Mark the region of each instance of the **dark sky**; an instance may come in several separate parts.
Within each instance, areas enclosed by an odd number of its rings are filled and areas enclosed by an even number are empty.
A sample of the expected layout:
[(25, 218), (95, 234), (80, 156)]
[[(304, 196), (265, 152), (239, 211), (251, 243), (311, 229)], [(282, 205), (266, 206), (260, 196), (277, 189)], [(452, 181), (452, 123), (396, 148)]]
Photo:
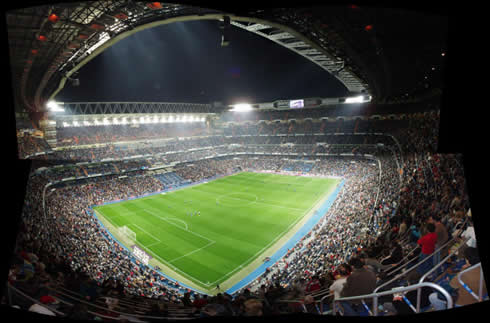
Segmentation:
[(144, 30), (122, 40), (106, 50), (81, 68), (75, 77), (80, 79), (80, 86), (74, 88), (68, 81), (63, 90), (59, 92), (55, 99), (64, 102), (124, 101), (185, 102), (206, 103), (218, 101), (228, 104), (244, 101), (253, 103), (295, 98), (340, 96), (347, 94), (347, 90), (339, 81), (315, 64), (301, 56), (267, 39), (230, 25), (229, 38), (231, 42), (228, 47), (221, 47), (221, 32), (218, 21), (192, 21), (168, 24)]

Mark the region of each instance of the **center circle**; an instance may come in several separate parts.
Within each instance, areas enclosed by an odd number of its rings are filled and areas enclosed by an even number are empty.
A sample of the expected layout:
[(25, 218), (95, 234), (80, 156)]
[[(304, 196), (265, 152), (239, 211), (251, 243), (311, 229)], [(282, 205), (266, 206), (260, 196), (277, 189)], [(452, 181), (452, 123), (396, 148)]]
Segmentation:
[(216, 200), (217, 204), (220, 204), (225, 206), (234, 207), (244, 207), (252, 204), (257, 202), (258, 198), (255, 194), (240, 192), (236, 192), (232, 193), (219, 196)]

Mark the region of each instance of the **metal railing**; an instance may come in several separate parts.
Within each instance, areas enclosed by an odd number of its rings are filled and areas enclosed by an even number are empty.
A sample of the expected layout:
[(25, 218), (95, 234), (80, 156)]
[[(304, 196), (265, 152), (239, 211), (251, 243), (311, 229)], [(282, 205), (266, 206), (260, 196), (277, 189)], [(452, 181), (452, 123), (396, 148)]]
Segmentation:
[[(370, 315), (374, 316), (378, 316), (378, 297), (390, 295), (397, 293), (402, 293), (407, 292), (413, 290), (419, 290), (424, 287), (429, 287), (434, 289), (438, 291), (443, 294), (447, 301), (447, 308), (449, 309), (453, 307), (453, 302), (452, 298), (446, 290), (437, 284), (425, 282), (409, 286), (403, 287), (398, 287), (391, 290), (382, 292), (350, 297), (343, 297), (338, 299), (334, 299), (332, 306), (332, 314), (335, 315), (337, 311), (335, 305), (339, 302), (344, 301), (361, 300), (368, 299), (372, 298), (372, 311), (369, 311), (367, 306), (363, 301), (363, 306), (367, 309)], [(416, 313), (420, 313), (420, 309), (416, 308)]]
[[(420, 261), (405, 271), (400, 274), (397, 275), (388, 281), (375, 288), (374, 292), (376, 292), (380, 289), (387, 286), (397, 280), (401, 278), (416, 268), (421, 264), (431, 258), (437, 253), (439, 252), (451, 243), (455, 243), (460, 239), (460, 235), (462, 231), (461, 228), (459, 233), (453, 238), (448, 241), (440, 247), (435, 250), (434, 251), (434, 252), (427, 257), (421, 261)], [(413, 258), (413, 259), (409, 261), (405, 264), (394, 271), (395, 272), (407, 267), (407, 265), (417, 258)], [(458, 249), (464, 244), (465, 240), (461, 243), (461, 245), (456, 249)]]
[(8, 300), (10, 306), (14, 305), (12, 299), (12, 292), (13, 292), (32, 302), (37, 304), (43, 307), (56, 314), (57, 316), (64, 317), (66, 316), (66, 314), (60, 311), (59, 311), (52, 307), (48, 305), (44, 304), (38, 300), (35, 299), (13, 286), (9, 283), (7, 283)]
[[(462, 243), (450, 253), (446, 257), (424, 274), (422, 276), (419, 281), (419, 283), (423, 283), (427, 277), (431, 275), (434, 271), (435, 272), (454, 255), (455, 255), (464, 244), (465, 243)], [(418, 312), (420, 310), (421, 296), (421, 291), (420, 288), (417, 292), (417, 301), (416, 308)]]
[[(417, 246), (410, 251), (398, 262), (392, 265), (395, 267), (402, 263), (405, 260), (409, 258), (409, 256), (413, 254), (419, 247)], [(409, 263), (414, 260), (412, 259), (400, 267), (397, 268), (393, 270), (390, 270), (393, 268), (388, 268), (381, 271), (383, 272), (390, 272), (389, 276), (390, 275), (392, 275), (403, 268)], [(385, 257), (381, 262), (384, 260), (389, 258), (390, 257)]]
[[(467, 292), (471, 295), (477, 300), (481, 302), (483, 299), (483, 273), (482, 269), (481, 262), (479, 263), (474, 265), (458, 273), (457, 278), (459, 282)], [(462, 279), (462, 275), (467, 272), (477, 268), (479, 267), (480, 269), (479, 288), (478, 295), (472, 290), (471, 289)]]
[[(182, 317), (169, 315), (168, 317), (151, 316), (135, 314), (131, 313), (127, 313), (115, 310), (92, 303), (86, 301), (77, 297), (68, 294), (59, 290), (52, 288), (48, 288), (58, 295), (60, 295), (63, 297), (71, 299), (75, 301), (86, 305), (96, 310), (100, 310), (117, 314), (120, 316), (128, 317), (132, 317), (144, 320), (145, 319), (170, 320), (187, 320), (195, 318), (193, 317)], [(9, 304), (12, 305), (11, 297), (12, 291), (31, 301), (36, 303), (48, 309), (56, 314), (60, 316), (66, 316), (66, 314), (59, 311), (55, 309), (36, 300), (13, 286), (9, 283), (7, 283), (7, 287), (9, 295)], [(93, 310), (87, 310), (87, 312), (93, 315), (102, 317), (114, 320), (119, 320), (122, 318), (107, 316), (101, 313), (94, 312)], [(68, 304), (70, 303), (61, 299), (60, 300)], [(59, 296), (55, 298), (59, 299)]]

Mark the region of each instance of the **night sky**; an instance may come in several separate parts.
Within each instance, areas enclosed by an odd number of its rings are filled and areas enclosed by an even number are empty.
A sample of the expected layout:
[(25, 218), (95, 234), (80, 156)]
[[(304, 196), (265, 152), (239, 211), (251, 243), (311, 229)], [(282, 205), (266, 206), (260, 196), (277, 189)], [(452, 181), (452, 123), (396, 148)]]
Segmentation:
[(179, 22), (144, 30), (122, 40), (106, 50), (81, 68), (74, 78), (79, 78), (81, 84), (74, 88), (68, 81), (64, 89), (58, 93), (55, 100), (65, 102), (126, 101), (155, 102), (179, 102), (208, 103), (219, 101), (225, 104), (231, 104), (243, 101), (253, 103), (274, 101), (280, 99), (291, 99), (311, 97), (329, 97), (347, 95), (347, 89), (336, 79), (318, 66), (299, 55), (267, 39), (236, 27), (229, 26), (230, 45), (221, 48), (221, 31), (219, 27), (220, 21), (202, 21)]

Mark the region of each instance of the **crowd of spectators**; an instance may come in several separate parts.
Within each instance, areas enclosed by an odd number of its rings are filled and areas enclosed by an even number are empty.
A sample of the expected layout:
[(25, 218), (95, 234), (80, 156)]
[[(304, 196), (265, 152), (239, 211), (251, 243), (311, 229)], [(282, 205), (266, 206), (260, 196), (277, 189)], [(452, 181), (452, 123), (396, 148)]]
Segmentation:
[[(45, 285), (65, 286), (77, 291), (89, 302), (114, 291), (114, 296), (135, 295), (161, 300), (165, 303), (193, 308), (202, 316), (227, 315), (270, 315), (285, 311), (319, 313), (316, 304), (308, 294), (324, 289), (331, 290), (336, 297), (358, 295), (371, 292), (382, 277), (380, 273), (400, 261), (404, 251), (398, 242), (407, 232), (413, 245), (421, 245), (420, 259), (426, 259), (428, 266), (418, 268), (420, 275), (441, 259), (424, 257), (447, 240), (470, 207), (459, 155), (436, 155), (438, 113), (411, 115), (401, 121), (360, 121), (349, 125), (347, 129), (364, 129), (364, 122), (377, 125), (395, 136), (402, 146), (403, 154), (398, 153), (396, 143), (388, 136), (318, 136), (319, 141), (300, 136), (279, 137), (273, 134), (313, 131), (316, 125), (325, 131), (329, 122), (298, 124), (260, 124), (229, 127), (231, 138), (216, 136), (183, 141), (171, 140), (160, 145), (147, 145), (120, 147), (115, 145), (99, 149), (73, 149), (62, 152), (67, 159), (92, 161), (115, 156), (151, 155), (151, 158), (44, 170), (32, 174), (27, 189), (22, 228), (20, 232), (10, 281), (39, 299), (46, 294)], [(299, 156), (297, 162), (270, 153), (309, 155), (315, 157), (309, 175), (343, 177), (344, 185), (333, 205), (309, 233), (283, 257), (247, 287), (233, 295), (221, 294), (211, 297), (184, 290), (178, 284), (158, 275), (156, 271), (138, 262), (116, 242), (87, 210), (89, 206), (164, 190), (163, 183), (140, 169), (157, 164), (186, 161), (173, 169), (182, 178), (194, 182), (243, 170), (276, 172), (295, 164), (305, 164)], [(41, 202), (44, 185), (49, 181), (58, 180), (74, 173), (76, 177), (99, 173), (118, 173), (127, 169), (128, 178), (115, 175), (102, 176), (56, 186), (47, 192), (45, 204)], [(314, 154), (332, 152), (355, 153), (351, 156), (326, 157)], [(343, 305), (347, 314), (359, 311), (356, 303)], [(157, 306), (147, 313), (164, 316), (166, 309)], [(216, 158), (217, 155), (237, 152), (243, 155)], [(345, 146), (333, 147), (316, 144), (323, 141)], [(364, 158), (360, 153), (372, 154), (372, 158)], [(252, 133), (254, 137), (236, 137)], [(400, 311), (394, 301), (392, 309)], [(373, 147), (377, 142), (386, 145)], [(178, 150), (187, 150), (183, 153), (174, 153)]]
[(37, 154), (44, 154), (52, 150), (46, 141), (42, 138), (31, 135), (29, 133), (25, 133), (21, 136), (17, 136), (18, 151), (18, 155), (21, 159), (33, 157)]
[(185, 136), (201, 136), (207, 134), (207, 127), (204, 123), (168, 123), (146, 124), (138, 124), (137, 127), (131, 124), (121, 125), (108, 125), (92, 126), (70, 127), (57, 127), (57, 140), (59, 146), (80, 145), (89, 145), (122, 141), (126, 141), (147, 140), (165, 138), (173, 138)]

